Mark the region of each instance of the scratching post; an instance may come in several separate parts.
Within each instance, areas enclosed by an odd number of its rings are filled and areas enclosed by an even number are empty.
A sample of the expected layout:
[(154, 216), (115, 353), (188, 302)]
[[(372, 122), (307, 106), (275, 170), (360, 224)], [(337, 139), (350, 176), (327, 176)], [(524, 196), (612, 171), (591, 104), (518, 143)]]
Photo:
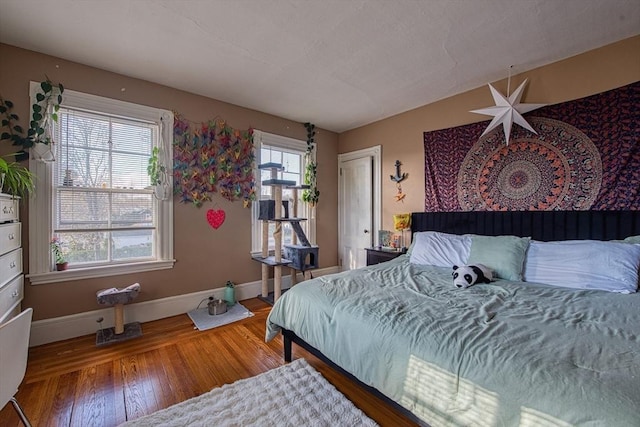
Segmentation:
[(115, 315), (115, 334), (118, 335), (123, 333), (124, 331), (124, 304), (119, 303), (114, 305)]
[(140, 290), (140, 285), (136, 283), (125, 288), (120, 289), (116, 288), (112, 288), (101, 290), (96, 293), (97, 301), (100, 304), (113, 306), (114, 310), (114, 327), (98, 331), (96, 337), (96, 345), (99, 346), (122, 341), (138, 337), (142, 335), (142, 330), (139, 322), (135, 322), (124, 324), (124, 305), (133, 301), (137, 296)]
[[(262, 264), (261, 279), (262, 290), (261, 291), (261, 295), (263, 298), (267, 298), (269, 293), (268, 284), (269, 266), (266, 264)], [(268, 239), (269, 221), (262, 221), (262, 258), (265, 259), (268, 257)]]
[[(292, 218), (298, 218), (298, 193), (297, 189), (293, 189), (292, 212)], [(291, 285), (293, 288), (297, 283), (297, 270), (290, 267), (290, 271)], [(292, 244), (295, 245), (297, 244), (297, 233), (293, 233), (292, 238)]]
[(280, 297), (281, 293), (282, 266), (278, 264), (282, 262), (282, 223), (277, 220), (281, 219), (282, 203), (282, 188), (280, 185), (273, 187), (274, 192), (275, 206), (274, 218), (275, 222), (275, 230), (273, 234), (275, 244), (274, 253), (276, 265), (274, 268), (274, 303)]

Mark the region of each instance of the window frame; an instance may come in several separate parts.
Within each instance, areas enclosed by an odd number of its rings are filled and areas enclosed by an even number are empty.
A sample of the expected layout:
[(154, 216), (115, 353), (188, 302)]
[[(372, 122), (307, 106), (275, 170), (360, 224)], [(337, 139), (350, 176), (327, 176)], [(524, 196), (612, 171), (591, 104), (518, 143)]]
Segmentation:
[[(254, 170), (257, 196), (256, 201), (252, 203), (251, 251), (250, 252), (252, 256), (260, 256), (262, 248), (262, 221), (258, 219), (259, 213), (259, 203), (262, 191), (261, 176), (258, 165), (262, 163), (261, 158), (261, 150), (263, 145), (271, 146), (280, 149), (296, 151), (300, 152), (302, 157), (301, 172), (300, 170), (301, 181), (304, 181), (304, 173), (308, 159), (306, 155), (307, 147), (306, 141), (287, 137), (258, 130), (254, 130), (254, 144), (256, 155), (256, 165)], [(308, 219), (302, 224), (308, 239), (312, 245), (316, 245), (316, 229), (315, 208), (310, 206), (302, 200), (302, 196), (300, 191), (298, 202), (298, 212), (299, 216)]]
[[(52, 271), (50, 241), (53, 231), (53, 204), (54, 200), (53, 163), (36, 159), (32, 147), (29, 162), (29, 169), (36, 175), (36, 188), (29, 200), (29, 272), (27, 276), (32, 284), (40, 284), (128, 274), (173, 268), (175, 261), (173, 251), (173, 196), (163, 200), (155, 198), (157, 217), (156, 259), (130, 262), (120, 262), (104, 265), (73, 268), (63, 271)], [(127, 118), (155, 122), (159, 125), (160, 137), (157, 143), (162, 153), (172, 153), (173, 125), (173, 113), (170, 111), (65, 89), (62, 107), (74, 108)], [(165, 156), (169, 189), (173, 189), (172, 176), (172, 159)], [(35, 103), (35, 96), (39, 87), (38, 83), (30, 81), (30, 94), (31, 104)]]

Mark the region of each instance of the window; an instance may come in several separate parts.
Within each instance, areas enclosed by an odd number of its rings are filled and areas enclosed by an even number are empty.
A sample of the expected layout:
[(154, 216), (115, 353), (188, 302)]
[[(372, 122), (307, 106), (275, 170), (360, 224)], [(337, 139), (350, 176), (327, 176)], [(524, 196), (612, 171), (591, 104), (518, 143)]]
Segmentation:
[[(279, 173), (278, 178), (295, 181), (297, 185), (303, 184), (305, 164), (306, 142), (260, 131), (254, 131), (254, 142), (256, 149), (256, 165), (272, 162), (282, 164), (284, 170)], [(301, 199), (301, 190), (294, 190), (283, 188), (282, 201), (289, 201), (289, 216), (293, 217), (292, 202), (294, 196), (293, 191), (298, 191), (298, 217), (307, 218), (307, 220), (300, 223), (310, 242), (315, 243), (315, 220), (312, 216), (313, 212)], [(259, 202), (255, 201), (252, 208), (252, 254), (257, 254), (261, 252), (262, 244), (262, 222), (258, 220), (259, 208)], [(256, 181), (258, 200), (268, 200), (272, 198), (270, 186), (262, 186), (261, 181), (271, 178), (271, 172), (267, 170), (260, 170), (256, 168)], [(289, 223), (283, 223), (282, 230), (283, 244), (290, 244), (294, 232)], [(272, 236), (275, 227), (275, 223), (269, 223), (269, 250), (273, 251), (275, 244)]]
[[(43, 283), (146, 271), (173, 267), (173, 258), (171, 145), (173, 116), (171, 112), (66, 90), (63, 103), (58, 113), (58, 120), (51, 132), (55, 143), (48, 147), (38, 143), (38, 150), (32, 150), (30, 167), (37, 177), (36, 196), (30, 206), (30, 278), (32, 283)], [(54, 263), (48, 242), (55, 236), (62, 242), (69, 270), (52, 273)], [(147, 171), (148, 162), (155, 146), (159, 151), (159, 160), (163, 168), (161, 185), (152, 188)]]

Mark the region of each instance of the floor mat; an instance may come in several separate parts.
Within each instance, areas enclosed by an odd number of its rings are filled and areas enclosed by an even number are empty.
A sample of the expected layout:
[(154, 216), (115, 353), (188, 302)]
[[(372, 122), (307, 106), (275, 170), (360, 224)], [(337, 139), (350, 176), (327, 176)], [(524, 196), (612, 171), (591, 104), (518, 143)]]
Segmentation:
[(194, 323), (196, 328), (201, 331), (210, 329), (237, 321), (255, 315), (239, 303), (236, 304), (228, 308), (226, 313), (215, 315), (210, 315), (206, 306), (201, 308), (190, 311), (187, 313)]

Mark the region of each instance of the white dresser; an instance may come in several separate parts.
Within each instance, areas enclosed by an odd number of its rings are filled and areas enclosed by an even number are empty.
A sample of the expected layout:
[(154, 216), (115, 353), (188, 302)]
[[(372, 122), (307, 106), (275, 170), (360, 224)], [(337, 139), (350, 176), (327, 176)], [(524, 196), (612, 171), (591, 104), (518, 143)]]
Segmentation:
[(21, 234), (21, 223), (19, 222), (18, 199), (6, 194), (0, 194), (0, 323), (7, 321), (21, 311), (21, 303), (24, 293), (24, 279), (22, 261)]

